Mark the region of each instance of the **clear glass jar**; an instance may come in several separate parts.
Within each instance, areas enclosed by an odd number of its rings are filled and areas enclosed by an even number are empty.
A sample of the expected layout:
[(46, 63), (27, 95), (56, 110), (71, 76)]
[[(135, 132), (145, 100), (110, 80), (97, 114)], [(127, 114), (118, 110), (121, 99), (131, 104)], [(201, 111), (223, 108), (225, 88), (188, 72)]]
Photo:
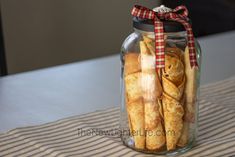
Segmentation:
[(121, 94), (122, 98), (121, 107), (121, 121), (120, 119), (121, 138), (124, 144), (132, 149), (146, 153), (162, 154), (166, 154), (170, 155), (184, 152), (192, 147), (195, 142), (197, 133), (198, 111), (198, 101), (200, 77), (201, 49), (197, 41), (196, 42), (196, 50), (199, 69), (193, 68), (190, 67), (189, 58), (189, 54), (187, 46), (186, 31), (172, 32), (168, 32), (164, 34), (165, 44), (165, 70), (156, 70), (155, 65), (154, 33), (151, 31), (145, 31), (135, 28), (133, 33), (128, 36), (124, 42), (121, 49)]

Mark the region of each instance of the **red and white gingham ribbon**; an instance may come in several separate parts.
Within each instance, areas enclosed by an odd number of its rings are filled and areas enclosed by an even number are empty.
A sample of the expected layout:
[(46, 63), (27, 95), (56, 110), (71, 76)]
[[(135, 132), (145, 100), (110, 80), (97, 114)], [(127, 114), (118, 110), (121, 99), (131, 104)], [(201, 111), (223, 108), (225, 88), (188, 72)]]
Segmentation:
[(155, 12), (152, 10), (145, 7), (136, 5), (132, 10), (131, 14), (136, 17), (144, 19), (147, 19), (154, 20), (155, 43), (156, 59), (156, 67), (157, 69), (164, 68), (165, 66), (165, 56), (164, 33), (163, 22), (161, 22), (161, 20), (165, 20), (174, 21), (181, 23), (184, 27), (187, 33), (187, 37), (188, 43), (190, 63), (191, 67), (198, 67), (198, 65), (196, 55), (194, 37), (191, 26), (188, 22), (188, 11), (186, 7), (184, 6), (179, 6), (174, 9), (170, 12), (162, 13)]

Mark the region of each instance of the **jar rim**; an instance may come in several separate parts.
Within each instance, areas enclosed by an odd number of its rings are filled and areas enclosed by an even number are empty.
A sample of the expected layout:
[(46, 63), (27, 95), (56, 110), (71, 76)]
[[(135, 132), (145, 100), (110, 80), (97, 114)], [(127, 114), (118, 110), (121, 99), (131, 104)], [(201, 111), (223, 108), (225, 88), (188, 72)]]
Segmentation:
[[(154, 24), (153, 20), (145, 19), (137, 18), (139, 17), (134, 17), (133, 20), (133, 27), (137, 29), (149, 32), (153, 32), (154, 30)], [(164, 28), (164, 32), (180, 32), (185, 31), (185, 30), (184, 26), (180, 23), (173, 21), (168, 21), (162, 20)], [(189, 22), (191, 23), (190, 20)]]
[[(184, 31), (174, 32), (164, 32), (165, 35), (170, 36), (180, 36), (184, 37), (188, 34), (187, 33), (184, 29)], [(135, 28), (134, 27), (134, 31), (142, 34), (146, 34), (152, 36), (154, 36), (154, 32), (152, 31), (148, 31), (142, 30)]]

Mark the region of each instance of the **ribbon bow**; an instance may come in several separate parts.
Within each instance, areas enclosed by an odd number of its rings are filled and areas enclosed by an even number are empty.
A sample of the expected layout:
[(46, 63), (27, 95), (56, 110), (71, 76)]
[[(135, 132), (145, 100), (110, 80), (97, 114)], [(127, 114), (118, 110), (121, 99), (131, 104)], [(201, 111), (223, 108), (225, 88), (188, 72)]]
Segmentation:
[(190, 23), (188, 23), (188, 11), (186, 7), (184, 6), (179, 6), (174, 9), (170, 12), (159, 12), (159, 13), (145, 7), (136, 5), (132, 10), (131, 14), (136, 17), (144, 19), (149, 19), (154, 21), (155, 42), (156, 60), (156, 68), (160, 69), (165, 67), (165, 55), (164, 38), (164, 34), (163, 23), (160, 21), (163, 20), (175, 21), (181, 23), (184, 27), (187, 33), (187, 37), (188, 43), (187, 43), (189, 50), (189, 55), (190, 63), (191, 67), (198, 67), (198, 65), (196, 55), (194, 37)]

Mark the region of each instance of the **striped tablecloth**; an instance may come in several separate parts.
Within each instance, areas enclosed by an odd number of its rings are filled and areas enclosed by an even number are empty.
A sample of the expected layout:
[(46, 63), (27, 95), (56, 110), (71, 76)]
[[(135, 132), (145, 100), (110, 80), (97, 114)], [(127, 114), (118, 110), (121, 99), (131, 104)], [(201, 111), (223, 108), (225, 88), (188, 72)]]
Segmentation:
[[(113, 108), (108, 110), (98, 111), (84, 115), (76, 116), (49, 123), (43, 125), (28, 127), (14, 129), (0, 135), (0, 156), (21, 156), (63, 156), (95, 156), (97, 157), (102, 156), (150, 156), (132, 150), (124, 146), (118, 136), (113, 136), (101, 131), (108, 131), (118, 129), (119, 119), (119, 108)], [(201, 93), (199, 111), (199, 133), (197, 143), (193, 149), (182, 155), (186, 157), (199, 156), (208, 156), (217, 157), (235, 156), (235, 77), (219, 82), (204, 86), (201, 89)]]

